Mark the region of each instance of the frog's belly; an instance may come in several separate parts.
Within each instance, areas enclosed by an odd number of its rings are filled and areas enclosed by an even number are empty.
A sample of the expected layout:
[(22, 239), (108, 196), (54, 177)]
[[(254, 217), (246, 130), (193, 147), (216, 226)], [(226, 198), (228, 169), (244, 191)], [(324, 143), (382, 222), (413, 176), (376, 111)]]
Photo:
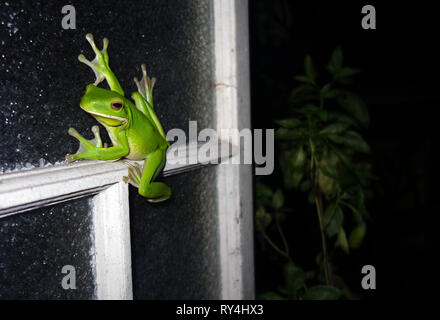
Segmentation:
[(158, 149), (158, 144), (154, 144), (144, 143), (141, 142), (136, 139), (128, 139), (129, 147), (130, 150), (128, 155), (124, 157), (130, 160), (144, 160), (147, 156), (153, 152)]
[(132, 160), (143, 160), (149, 155), (161, 147), (161, 143), (163, 139), (157, 131), (150, 125), (146, 125), (140, 128), (134, 126), (130, 128), (127, 134), (127, 138), (129, 147), (129, 154), (125, 158)]
[(143, 150), (147, 148), (138, 148), (136, 145), (132, 144), (129, 143), (129, 147), (130, 151), (128, 155), (127, 155), (124, 157), (130, 160), (136, 160), (136, 161), (145, 159), (147, 154), (149, 154), (148, 150)]
[(126, 156), (124, 157), (127, 159), (136, 161), (143, 160), (145, 159), (145, 155), (142, 154), (138, 152), (133, 151), (129, 151), (131, 152)]

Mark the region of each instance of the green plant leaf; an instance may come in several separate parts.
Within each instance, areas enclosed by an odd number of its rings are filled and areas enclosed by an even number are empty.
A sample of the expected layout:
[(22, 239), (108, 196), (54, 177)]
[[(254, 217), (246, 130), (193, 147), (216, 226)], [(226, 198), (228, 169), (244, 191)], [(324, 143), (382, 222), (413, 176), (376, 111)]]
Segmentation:
[(266, 212), (264, 208), (265, 207), (260, 207), (256, 212), (256, 218), (255, 223), (256, 221), (256, 227), (259, 232), (260, 232), (264, 231), (267, 226), (271, 223), (272, 219), (271, 215), (267, 213)]
[(323, 221), (324, 219), (324, 225), (326, 225), (327, 226), (326, 231), (329, 238), (330, 238), (339, 233), (343, 223), (343, 214), (342, 210), (338, 205), (334, 204), (334, 206), (330, 205), (329, 206), (325, 211)]
[(336, 47), (333, 52), (329, 61), (328, 66), (328, 70), (334, 75), (335, 75), (339, 72), (342, 67), (343, 57), (342, 49), (340, 47)]
[(258, 295), (256, 296), (257, 300), (285, 300), (287, 299), (280, 295), (278, 293), (269, 291), (270, 292), (265, 292)]
[(308, 180), (304, 180), (300, 185), (300, 190), (304, 192), (310, 190), (311, 186), (311, 182)]
[(337, 204), (336, 201), (333, 201), (327, 206), (324, 212), (323, 219), (323, 223), (325, 228), (329, 223), (332, 218), (333, 218), (335, 209), (336, 209)]
[(306, 76), (312, 80), (314, 82), (316, 79), (316, 72), (314, 67), (312, 61), (311, 57), (308, 54), (305, 58), (304, 62), (304, 66), (306, 74)]
[(294, 129), (279, 128), (275, 133), (275, 138), (278, 140), (294, 140), (302, 138), (304, 135), (304, 130), (300, 129), (292, 130)]
[(273, 191), (266, 185), (260, 182), (259, 181), (256, 185), (255, 189), (256, 195), (258, 198), (262, 197), (267, 198), (272, 197), (273, 193)]
[(264, 228), (267, 228), (270, 224), (272, 221), (272, 216), (269, 214), (267, 214), (264, 216), (263, 223)]
[(329, 194), (332, 190), (334, 183), (334, 178), (326, 174), (321, 170), (318, 173), (318, 183), (320, 187), (320, 188), (325, 195)]
[[(348, 202), (344, 201), (341, 202), (341, 203), (350, 210), (353, 214), (355, 219), (358, 223), (362, 223), (363, 219), (362, 220), (362, 215), (356, 207)], [(352, 199), (353, 195), (352, 194), (344, 193), (341, 199), (348, 200), (354, 200)]]
[(337, 90), (330, 90), (326, 92), (323, 97), (327, 99), (333, 99), (338, 97), (339, 93), (339, 91)]
[(317, 286), (310, 287), (305, 293), (303, 297), (304, 300), (336, 300), (340, 298), (341, 296), (341, 292), (338, 288), (331, 286), (319, 285), (315, 285)]
[(328, 83), (326, 84), (321, 88), (320, 93), (321, 95), (325, 95), (329, 90), (330, 92), (331, 87), (331, 83)]
[(275, 120), (275, 123), (279, 125), (284, 128), (292, 129), (298, 127), (301, 123), (302, 125), (302, 121), (297, 118), (289, 118), (285, 119)]
[(288, 263), (284, 265), (284, 277), (286, 285), (286, 289), (289, 294), (292, 298), (296, 298), (297, 294), (298, 296), (298, 291), (301, 290), (304, 284), (306, 279), (306, 275), (304, 271), (299, 267), (292, 263)]
[(365, 127), (368, 127), (370, 119), (368, 108), (364, 102), (359, 96), (352, 92), (346, 91), (340, 91), (340, 94), (337, 100), (340, 106), (349, 114), (359, 121), (359, 123)]
[[(337, 159), (345, 165), (346, 165), (350, 166), (352, 163), (352, 161), (349, 156), (346, 149), (348, 148), (339, 148), (339, 147), (334, 145), (330, 145), (332, 152), (336, 155)], [(333, 139), (330, 134), (329, 136), (328, 134), (327, 138), (331, 138), (332, 141)], [(340, 171), (342, 167), (339, 167), (339, 169)], [(339, 136), (338, 140), (340, 138)]]
[(290, 163), (290, 157), (292, 157), (292, 151), (289, 150), (282, 153), (281, 152), (280, 161), (280, 166), (283, 174), (282, 174), (284, 185), (287, 189), (291, 189), (294, 188), (294, 181), (293, 174), (295, 170), (293, 168)]
[(320, 168), (321, 171), (327, 176), (333, 178), (337, 178), (337, 173), (336, 169), (328, 165), (322, 165)]
[(298, 113), (315, 117), (315, 116), (319, 118), (321, 120), (325, 122), (328, 118), (328, 111), (312, 104), (308, 104), (304, 106), (295, 110)]
[(318, 183), (323, 193), (327, 196), (333, 191), (335, 184), (335, 180), (337, 177), (337, 173), (336, 169), (329, 165), (325, 157), (321, 162), (318, 174)]
[(300, 145), (294, 152), (290, 162), (292, 166), (296, 169), (301, 168), (304, 164), (306, 160), (306, 153), (302, 145)]
[(342, 122), (334, 122), (322, 129), (319, 133), (323, 135), (333, 134), (339, 134), (345, 131), (349, 126), (349, 124)]
[(337, 134), (328, 134), (326, 135), (329, 140), (333, 142), (338, 144), (342, 144), (343, 142), (343, 137)]
[(349, 244), (350, 248), (359, 248), (362, 243), (366, 233), (366, 226), (364, 225), (360, 225), (355, 228), (352, 231), (349, 238)]
[(292, 175), (292, 179), (293, 187), (296, 189), (298, 189), (300, 183), (304, 175), (303, 171), (298, 169), (295, 169)]
[(333, 113), (329, 114), (329, 118), (330, 120), (334, 120), (336, 122), (340, 122), (349, 124), (351, 126), (359, 128), (359, 124), (352, 116), (348, 116), (340, 112), (331, 112)]
[(257, 211), (256, 210), (256, 215), (257, 219), (263, 219), (265, 216), (266, 215), (264, 207), (259, 207)]
[(272, 205), (275, 210), (278, 210), (282, 208), (284, 204), (284, 196), (282, 191), (279, 187), (279, 189), (277, 189), (273, 196), (272, 201)]
[(370, 148), (366, 141), (364, 140), (360, 134), (354, 131), (347, 131), (342, 138), (342, 143), (354, 150), (364, 153), (368, 153), (370, 152)]
[(313, 78), (312, 80), (309, 76), (299, 75), (300, 76), (295, 76), (294, 79), (300, 82), (311, 84), (313, 84), (314, 83)]
[(290, 104), (294, 104), (309, 100), (318, 99), (316, 91), (310, 84), (304, 84), (293, 89), (290, 94), (289, 97), (289, 102)]
[(315, 200), (313, 190), (311, 190), (308, 195), (307, 200), (310, 205), (311, 205), (315, 204)]
[(336, 241), (336, 245), (341, 247), (345, 253), (349, 254), (349, 247), (346, 235), (344, 228), (341, 228), (338, 234), (337, 240)]
[(337, 78), (339, 79), (343, 78), (347, 78), (359, 73), (360, 71), (360, 70), (348, 67), (343, 67), (345, 68), (340, 69), (337, 74)]

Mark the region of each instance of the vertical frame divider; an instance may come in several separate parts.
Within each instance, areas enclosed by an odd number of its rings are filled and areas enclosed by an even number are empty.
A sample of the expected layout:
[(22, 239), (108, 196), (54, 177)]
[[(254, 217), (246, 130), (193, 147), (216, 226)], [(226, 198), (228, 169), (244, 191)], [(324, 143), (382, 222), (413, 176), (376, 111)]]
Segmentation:
[(93, 199), (93, 214), (96, 284), (96, 298), (100, 300), (133, 300), (132, 285), (131, 254), (130, 233), (129, 205), (128, 198), (128, 184), (120, 182), (115, 184), (96, 195)]
[[(234, 164), (222, 164), (218, 166), (218, 178), (217, 182), (221, 278), (221, 299), (253, 299), (255, 295), (254, 282), (253, 218), (252, 185), (252, 165)], [(221, 139), (221, 129), (251, 129), (250, 112), (250, 82), (249, 59), (248, 0), (221, 0), (214, 2), (214, 40), (215, 62), (215, 97), (217, 124), (217, 130)], [(234, 134), (232, 144), (240, 146), (240, 137)]]

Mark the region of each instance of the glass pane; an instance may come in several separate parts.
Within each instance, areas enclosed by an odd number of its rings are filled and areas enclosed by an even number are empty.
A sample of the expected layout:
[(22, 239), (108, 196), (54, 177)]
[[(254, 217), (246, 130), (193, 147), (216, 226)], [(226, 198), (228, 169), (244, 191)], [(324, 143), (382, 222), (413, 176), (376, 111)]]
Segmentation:
[(215, 191), (212, 185), (215, 180), (215, 169), (211, 167), (177, 176), (167, 178), (166, 182), (172, 189), (174, 193), (172, 198), (162, 203), (152, 205), (139, 195), (134, 188), (130, 188), (130, 213), (131, 217), (133, 285), (135, 299), (214, 299), (219, 298), (219, 280), (217, 223)]
[[(95, 289), (91, 232), (91, 218), (88, 198), (80, 199), (11, 216), (0, 219), (0, 299), (93, 299)], [(66, 274), (62, 273), (62, 267), (69, 264), (75, 268), (76, 290), (64, 290), (61, 283)]]

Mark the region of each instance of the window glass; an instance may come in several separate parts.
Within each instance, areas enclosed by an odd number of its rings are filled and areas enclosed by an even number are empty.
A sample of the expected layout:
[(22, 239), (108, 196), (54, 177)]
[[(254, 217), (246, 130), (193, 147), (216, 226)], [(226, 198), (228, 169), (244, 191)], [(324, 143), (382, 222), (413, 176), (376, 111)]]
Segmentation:
[[(88, 197), (6, 217), (0, 219), (0, 299), (93, 299), (95, 287), (93, 261), (91, 214), (89, 214), (89, 202)], [(68, 290), (63, 289), (62, 282), (64, 276), (73, 276), (72, 269), (62, 274), (62, 268), (67, 265), (74, 266), (75, 283), (71, 282), (72, 277), (66, 278), (67, 284), (76, 284), (76, 289)]]

